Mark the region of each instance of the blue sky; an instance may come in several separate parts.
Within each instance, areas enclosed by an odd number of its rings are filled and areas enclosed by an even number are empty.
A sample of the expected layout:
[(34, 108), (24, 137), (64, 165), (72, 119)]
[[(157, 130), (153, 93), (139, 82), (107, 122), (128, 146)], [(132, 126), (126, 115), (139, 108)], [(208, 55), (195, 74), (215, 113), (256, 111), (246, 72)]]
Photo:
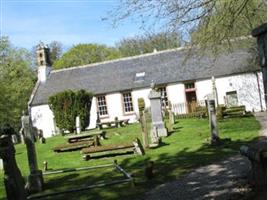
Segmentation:
[(47, 43), (54, 41), (59, 41), (67, 48), (79, 43), (99, 43), (112, 46), (121, 39), (143, 33), (143, 31), (139, 29), (139, 25), (130, 20), (122, 23), (116, 28), (113, 28), (110, 22), (101, 20), (103, 18), (108, 17), (107, 12), (115, 8), (118, 3), (118, 0), (1, 0), (1, 36), (8, 36), (12, 43), (16, 46), (30, 49), (40, 41)]

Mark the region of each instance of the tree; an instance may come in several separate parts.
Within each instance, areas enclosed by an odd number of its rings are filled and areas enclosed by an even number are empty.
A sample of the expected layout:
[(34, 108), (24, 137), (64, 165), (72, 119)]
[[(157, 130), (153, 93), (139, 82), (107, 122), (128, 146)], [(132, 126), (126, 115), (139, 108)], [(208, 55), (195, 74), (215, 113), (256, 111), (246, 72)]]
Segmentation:
[(62, 47), (62, 43), (61, 43), (57, 41), (52, 41), (48, 46), (50, 49), (50, 58), (52, 65), (58, 60), (59, 60), (61, 56), (63, 51)]
[(120, 53), (117, 49), (105, 46), (106, 45), (92, 44), (80, 44), (71, 48), (70, 50), (63, 54), (63, 56), (53, 64), (54, 69), (58, 69), (71, 67), (89, 64), (92, 63), (99, 62), (107, 60), (109, 60), (121, 57)]
[(30, 58), (32, 58), (31, 54), (27, 50), (13, 47), (7, 37), (2, 37), (0, 40), (0, 57), (1, 55), (0, 64), (0, 92), (1, 90), (0, 99), (0, 124), (9, 124), (17, 130), (19, 129), (20, 125), (20, 118), (22, 111), (27, 109), (27, 104), (35, 82), (36, 78), (32, 68), (32, 62)]
[(162, 25), (173, 30), (178, 30), (182, 31), (185, 38), (190, 36), (193, 30), (197, 31), (190, 43), (204, 48), (208, 46), (216, 49), (218, 45), (225, 41), (225, 44), (230, 45), (229, 41), (233, 38), (243, 35), (250, 35), (251, 29), (266, 21), (267, 13), (267, 4), (265, 0), (170, 0), (166, 1), (150, 0), (136, 0), (132, 1), (124, 0), (120, 0), (118, 6), (111, 14), (112, 18), (115, 23), (130, 17), (138, 18), (144, 28), (153, 25)]
[(89, 125), (90, 112), (91, 106), (92, 94), (87, 92), (84, 90), (80, 90), (75, 92), (71, 90), (65, 90), (67, 91), (60, 92), (54, 95), (49, 97), (49, 103), (50, 107), (54, 114), (57, 126), (59, 128), (62, 130), (68, 130), (72, 133), (75, 128), (75, 123), (76, 115), (80, 117), (82, 131), (83, 130)]
[(168, 49), (175, 48), (180, 46), (180, 39), (178, 35), (178, 34), (171, 32), (162, 32), (158, 33), (149, 33), (145, 35), (141, 36), (136, 36), (132, 38), (126, 38), (118, 42), (116, 46), (117, 46), (123, 57), (128, 56), (132, 56), (140, 54), (145, 53), (153, 52), (154, 49), (159, 50), (163, 50)]

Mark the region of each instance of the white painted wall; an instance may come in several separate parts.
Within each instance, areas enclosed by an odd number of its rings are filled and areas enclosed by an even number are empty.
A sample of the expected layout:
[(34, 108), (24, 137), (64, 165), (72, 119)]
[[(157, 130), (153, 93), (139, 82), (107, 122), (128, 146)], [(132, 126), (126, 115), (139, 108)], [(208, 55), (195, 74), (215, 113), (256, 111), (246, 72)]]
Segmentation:
[(184, 84), (180, 83), (176, 84), (172, 84), (167, 86), (166, 89), (168, 97), (168, 99), (172, 104), (183, 103), (185, 102), (185, 91)]
[(41, 66), (39, 66), (38, 69), (38, 81), (42, 82), (42, 83), (46, 82), (48, 76), (51, 71), (51, 67), (43, 65)]
[[(215, 78), (216, 85), (218, 97), (218, 104), (225, 104), (225, 100), (226, 92), (235, 91), (237, 92), (238, 100), (239, 105), (245, 105), (247, 111), (261, 111), (261, 107), (260, 96), (261, 98), (264, 111), (266, 109), (263, 104), (264, 100), (263, 89), (262, 76), (260, 72), (256, 74), (258, 74), (260, 86), (260, 91), (261, 95), (259, 94), (259, 90), (257, 80), (255, 73), (249, 73), (225, 77)], [(207, 95), (212, 93), (212, 84), (211, 79), (208, 80), (196, 81), (197, 95), (198, 100), (205, 100)]]
[(96, 97), (93, 97), (92, 100), (90, 114), (90, 121), (89, 125), (87, 129), (94, 129), (96, 127), (97, 113), (97, 108)]
[(197, 100), (200, 101), (207, 99), (207, 95), (208, 96), (212, 94), (212, 84), (211, 79), (209, 80), (197, 81), (195, 84), (196, 90)]
[(43, 132), (44, 137), (51, 137), (54, 133), (55, 135), (55, 129), (54, 122), (53, 120), (54, 116), (48, 105), (42, 105), (38, 106), (35, 106), (31, 108), (31, 115), (34, 128), (35, 126), (37, 129), (41, 129)]
[(136, 114), (137, 118), (139, 118), (138, 100), (138, 98), (143, 98), (145, 102), (145, 108), (149, 108), (150, 106), (150, 99), (149, 101), (148, 96), (151, 90), (151, 88), (146, 88), (144, 89), (140, 89), (132, 91), (132, 98), (133, 102), (134, 110)]

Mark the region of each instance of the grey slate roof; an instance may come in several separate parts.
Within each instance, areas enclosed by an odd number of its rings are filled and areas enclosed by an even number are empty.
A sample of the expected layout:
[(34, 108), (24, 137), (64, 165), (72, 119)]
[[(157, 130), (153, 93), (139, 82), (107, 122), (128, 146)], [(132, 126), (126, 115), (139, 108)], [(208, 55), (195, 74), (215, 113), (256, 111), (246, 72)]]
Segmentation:
[[(36, 105), (47, 104), (49, 96), (61, 91), (68, 89), (75, 90), (84, 89), (95, 94), (103, 94), (128, 90), (139, 88), (149, 87), (152, 79), (157, 84), (164, 84), (187, 81), (188, 80), (196, 80), (209, 78), (213, 76), (217, 77), (249, 72), (260, 70), (258, 65), (249, 64), (253, 56), (253, 55), (246, 50), (235, 50), (235, 52), (220, 54), (215, 61), (211, 55), (211, 57), (205, 56), (206, 57), (192, 56), (184, 63), (187, 49), (181, 48), (179, 49), (168, 50), (155, 53), (146, 54), (139, 56), (92, 64), (84, 66), (54, 71), (51, 72), (45, 84), (40, 84), (33, 98), (32, 105)], [(136, 73), (140, 73), (141, 72), (145, 72), (145, 76), (144, 81), (136, 82), (134, 81)]]

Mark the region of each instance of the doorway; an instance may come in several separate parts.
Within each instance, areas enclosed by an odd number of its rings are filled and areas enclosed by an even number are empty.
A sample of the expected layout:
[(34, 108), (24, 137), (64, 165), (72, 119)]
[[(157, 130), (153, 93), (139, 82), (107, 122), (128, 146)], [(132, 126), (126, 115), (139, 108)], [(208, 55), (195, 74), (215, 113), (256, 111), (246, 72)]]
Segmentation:
[(195, 91), (188, 91), (187, 93), (186, 91), (186, 95), (187, 109), (188, 113), (191, 113), (196, 111), (197, 104), (197, 100), (196, 93)]

